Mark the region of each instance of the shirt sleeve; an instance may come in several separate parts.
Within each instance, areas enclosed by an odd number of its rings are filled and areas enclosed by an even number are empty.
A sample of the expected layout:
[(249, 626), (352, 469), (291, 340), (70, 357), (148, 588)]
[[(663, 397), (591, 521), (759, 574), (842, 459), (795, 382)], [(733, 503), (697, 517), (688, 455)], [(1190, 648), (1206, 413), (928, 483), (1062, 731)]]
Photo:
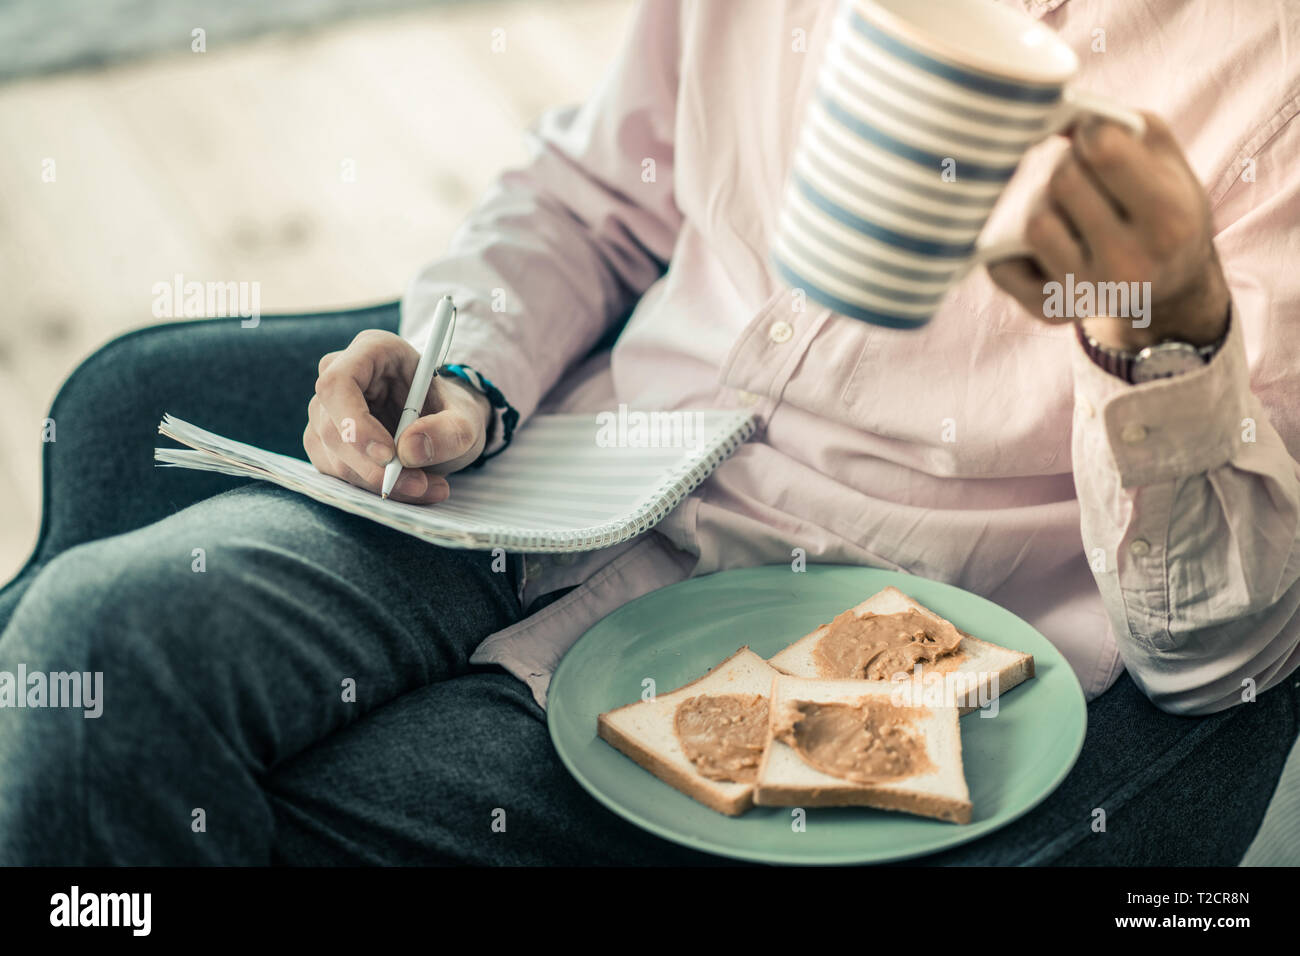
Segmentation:
[(459, 311), (449, 361), (469, 366), (491, 380), (526, 420), (569, 365), (583, 358), (613, 324), (624, 318), (647, 288), (664, 272), (682, 220), (673, 197), (673, 140), (679, 49), (677, 3), (649, 0), (640, 7), (610, 70), (585, 105), (549, 111), (529, 130), (530, 161), (503, 174), (454, 235), (447, 253), (421, 270), (408, 287), (401, 306), (401, 334), (421, 350), (429, 334), (434, 307), (441, 295), (452, 295)]
[(1084, 544), (1124, 660), (1133, 678), (1156, 705), (1175, 714), (1205, 714), (1223, 710), (1286, 679), (1300, 664), (1300, 470), (1292, 451), (1300, 445), (1300, 364), (1295, 363), (1300, 302), (1300, 170), (1290, 158), (1300, 147), (1300, 125), (1288, 121), (1240, 168), (1251, 171), (1216, 207), (1216, 243), (1233, 298), (1228, 336), (1207, 366), (1172, 378), (1132, 386), (1095, 365), (1075, 339), (1073, 362), (1076, 395), (1073, 458)]

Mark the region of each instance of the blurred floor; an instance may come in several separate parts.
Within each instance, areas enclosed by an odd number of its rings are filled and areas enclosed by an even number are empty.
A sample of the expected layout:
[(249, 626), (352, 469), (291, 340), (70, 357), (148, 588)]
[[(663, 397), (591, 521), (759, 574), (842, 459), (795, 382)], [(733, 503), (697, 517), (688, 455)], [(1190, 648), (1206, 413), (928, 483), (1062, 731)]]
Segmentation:
[(69, 69), (97, 67), (162, 52), (188, 50), (194, 30), (198, 29), (217, 46), (230, 47), (240, 40), (277, 30), (312, 29), (331, 21), (371, 16), (418, 7), (426, 9), (440, 4), (483, 2), (479, 0), (240, 0), (3, 0), (0, 6), (0, 81)]
[[(259, 282), (262, 312), (324, 310), (397, 298), (415, 268), (444, 249), (452, 231), (497, 173), (526, 157), (522, 133), (544, 108), (585, 98), (603, 71), (631, 14), (631, 0), (526, 0), (443, 6), (367, 20), (344, 21), (312, 32), (274, 35), (223, 48), (209, 40), (206, 54), (185, 53), (92, 71), (54, 75), (0, 86), (0, 287), (7, 291), (0, 324), (0, 580), (8, 580), (30, 553), (40, 521), (40, 427), (60, 383), (82, 358), (121, 332), (154, 323), (152, 286), (181, 273), (186, 279)], [(52, 159), (55, 181), (42, 181)]]

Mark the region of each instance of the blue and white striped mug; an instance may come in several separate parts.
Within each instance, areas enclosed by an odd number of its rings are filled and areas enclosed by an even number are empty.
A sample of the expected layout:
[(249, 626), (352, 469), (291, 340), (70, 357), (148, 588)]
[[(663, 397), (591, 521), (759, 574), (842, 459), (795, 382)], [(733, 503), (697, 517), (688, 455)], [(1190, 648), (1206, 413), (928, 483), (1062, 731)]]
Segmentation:
[(1013, 238), (977, 244), (978, 236), (1022, 156), (1032, 145), (1089, 113), (1115, 120), (1140, 136), (1146, 126), (1138, 113), (1067, 85), (1078, 69), (1077, 55), (1050, 29), (1025, 13), (985, 0), (842, 0), (796, 149), (772, 251), (773, 263), (784, 281), (842, 315), (893, 328), (914, 328), (928, 323), (950, 286), (975, 265), (1025, 253), (1023, 241)]

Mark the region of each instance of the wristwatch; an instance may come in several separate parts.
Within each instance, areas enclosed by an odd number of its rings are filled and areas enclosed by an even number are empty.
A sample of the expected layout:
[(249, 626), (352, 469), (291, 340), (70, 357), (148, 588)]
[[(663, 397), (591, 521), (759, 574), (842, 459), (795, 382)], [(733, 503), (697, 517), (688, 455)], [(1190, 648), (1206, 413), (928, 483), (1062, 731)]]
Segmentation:
[(1198, 346), (1175, 340), (1165, 341), (1136, 351), (1116, 349), (1102, 345), (1084, 331), (1081, 323), (1076, 323), (1076, 331), (1084, 351), (1099, 367), (1131, 384), (1138, 384), (1182, 374), (1207, 364), (1220, 349), (1227, 337), (1227, 328), (1218, 340), (1208, 345)]

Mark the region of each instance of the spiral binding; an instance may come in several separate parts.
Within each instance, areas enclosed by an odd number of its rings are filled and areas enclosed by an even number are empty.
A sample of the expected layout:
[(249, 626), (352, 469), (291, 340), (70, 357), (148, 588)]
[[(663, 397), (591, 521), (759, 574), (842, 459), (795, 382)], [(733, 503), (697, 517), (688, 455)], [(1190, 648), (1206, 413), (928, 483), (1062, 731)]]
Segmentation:
[(476, 533), (476, 537), (486, 537), (485, 548), (499, 547), (530, 553), (557, 553), (600, 549), (621, 543), (649, 530), (659, 523), (720, 465), (753, 435), (758, 425), (752, 415), (719, 446), (694, 462), (681, 466), (676, 474), (669, 476), (653, 493), (650, 501), (628, 518), (606, 523), (584, 532), (551, 532), (523, 535), (504, 527), (491, 528)]

